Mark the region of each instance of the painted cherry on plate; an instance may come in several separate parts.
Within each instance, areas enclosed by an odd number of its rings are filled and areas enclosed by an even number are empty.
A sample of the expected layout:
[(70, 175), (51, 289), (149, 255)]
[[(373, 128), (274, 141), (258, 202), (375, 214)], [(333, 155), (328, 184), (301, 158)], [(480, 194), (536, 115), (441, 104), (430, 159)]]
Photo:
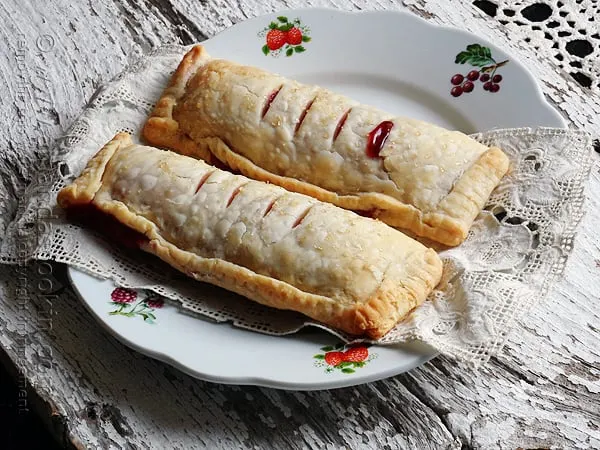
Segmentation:
[(449, 93), (454, 97), (459, 97), (464, 93), (469, 93), (474, 90), (476, 81), (481, 81), (484, 90), (491, 93), (497, 93), (500, 89), (500, 84), (503, 79), (502, 75), (495, 72), (501, 67), (507, 64), (509, 60), (498, 62), (492, 57), (491, 50), (487, 47), (476, 44), (470, 44), (462, 51), (455, 56), (455, 64), (463, 64), (467, 63), (479, 69), (475, 69), (471, 70), (465, 75), (458, 73), (451, 77), (450, 82), (453, 86)]

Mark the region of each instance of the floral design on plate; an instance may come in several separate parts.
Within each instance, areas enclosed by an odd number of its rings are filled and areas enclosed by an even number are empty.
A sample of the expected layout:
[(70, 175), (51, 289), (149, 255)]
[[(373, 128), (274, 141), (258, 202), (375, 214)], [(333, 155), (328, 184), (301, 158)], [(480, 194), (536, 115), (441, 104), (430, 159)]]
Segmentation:
[(295, 53), (303, 53), (306, 49), (302, 44), (307, 43), (311, 41), (310, 32), (310, 28), (302, 24), (298, 17), (290, 21), (286, 16), (280, 16), (257, 34), (258, 36), (265, 39), (265, 43), (262, 48), (262, 52), (266, 55), (277, 57), (283, 52), (288, 58)]
[(154, 313), (156, 309), (160, 309), (164, 306), (164, 302), (163, 298), (153, 293), (145, 295), (138, 300), (138, 291), (131, 289), (118, 287), (113, 290), (111, 294), (111, 304), (117, 308), (109, 313), (111, 315), (119, 315), (127, 317), (131, 317), (138, 316), (142, 317), (145, 322), (152, 323), (157, 319)]
[(508, 59), (498, 63), (492, 56), (491, 50), (487, 47), (476, 44), (470, 44), (462, 51), (455, 56), (455, 64), (462, 64), (469, 63), (474, 69), (463, 75), (459, 73), (453, 75), (450, 81), (453, 86), (450, 92), (453, 97), (458, 97), (464, 93), (469, 93), (473, 91), (478, 80), (483, 84), (483, 89), (491, 93), (497, 93), (500, 89), (500, 84), (504, 77), (496, 71), (510, 61)]
[(338, 370), (346, 374), (350, 374), (355, 373), (356, 369), (362, 368), (369, 362), (377, 357), (377, 353), (369, 353), (370, 344), (349, 344), (339, 343), (334, 346), (323, 346), (320, 350), (325, 353), (314, 354), (315, 364), (316, 367), (325, 367), (325, 372), (330, 373)]

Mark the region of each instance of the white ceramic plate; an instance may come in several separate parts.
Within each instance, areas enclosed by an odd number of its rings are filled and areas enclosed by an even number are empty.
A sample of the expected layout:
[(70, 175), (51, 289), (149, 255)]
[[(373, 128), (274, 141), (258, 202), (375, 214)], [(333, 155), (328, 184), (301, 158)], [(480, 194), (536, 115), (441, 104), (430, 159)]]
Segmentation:
[[(546, 102), (535, 80), (519, 62), (484, 40), (466, 32), (432, 25), (408, 13), (396, 12), (348, 13), (331, 10), (309, 9), (286, 11), (249, 20), (227, 30), (203, 43), (213, 56), (261, 67), (304, 82), (318, 84), (394, 113), (424, 120), (468, 133), (496, 128), (530, 126), (565, 126), (561, 116)], [(133, 302), (122, 304), (110, 300), (115, 287), (111, 281), (102, 281), (70, 268), (71, 282), (91, 312), (113, 334), (132, 348), (173, 365), (193, 376), (213, 382), (257, 385), (302, 390), (333, 388), (359, 384), (392, 376), (419, 366), (436, 354), (421, 344), (351, 349), (345, 358), (355, 359), (338, 365), (348, 348), (330, 349), (340, 342), (328, 333), (315, 329), (284, 337), (274, 337), (191, 317), (172, 306), (153, 302), (143, 290), (137, 293), (117, 291), (116, 300)], [(457, 74), (465, 76), (473, 70), (501, 79), (497, 87), (486, 91), (482, 80), (474, 80), (470, 91), (469, 79), (460, 80), (459, 89), (450, 81)], [(271, 29), (277, 29), (268, 36), (270, 47), (276, 47), (278, 38), (284, 37), (290, 42), (276, 51), (267, 46), (267, 35)], [(450, 95), (453, 88), (464, 91), (460, 96)], [(339, 351), (325, 358), (325, 353)]]

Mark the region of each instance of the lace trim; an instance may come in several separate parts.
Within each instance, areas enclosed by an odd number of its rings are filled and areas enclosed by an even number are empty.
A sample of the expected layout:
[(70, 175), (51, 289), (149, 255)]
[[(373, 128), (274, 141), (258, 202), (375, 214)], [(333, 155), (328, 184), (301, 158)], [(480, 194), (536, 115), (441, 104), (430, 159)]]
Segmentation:
[[(446, 354), (477, 365), (484, 362), (501, 347), (514, 320), (543, 298), (549, 287), (563, 271), (566, 260), (571, 251), (575, 228), (582, 216), (584, 197), (583, 189), (591, 167), (589, 138), (583, 133), (564, 130), (542, 129), (515, 129), (476, 134), (474, 138), (488, 145), (496, 145), (504, 149), (511, 159), (511, 170), (494, 193), (462, 246), (442, 253), (445, 268), (443, 281), (427, 302), (378, 343), (389, 344), (419, 338)], [(18, 263), (32, 258), (67, 263), (93, 275), (114, 280), (117, 285), (149, 289), (180, 304), (185, 311), (220, 321), (231, 321), (237, 326), (268, 334), (279, 335), (293, 333), (308, 325), (320, 326), (348, 341), (348, 338), (299, 314), (271, 309), (240, 298), (236, 295), (208, 285), (199, 290), (197, 282), (185, 278), (158, 260), (145, 254), (128, 255), (104, 241), (103, 237), (67, 222), (62, 211), (56, 204), (56, 193), (65, 185), (71, 174), (79, 173), (93, 154), (118, 131), (127, 131), (136, 136), (172, 70), (186, 51), (185, 47), (171, 46), (160, 49), (127, 70), (99, 92), (82, 115), (59, 142), (52, 155), (52, 164), (41, 168), (39, 179), (26, 190), (22, 208), (16, 220), (8, 224), (0, 249), (0, 263)]]

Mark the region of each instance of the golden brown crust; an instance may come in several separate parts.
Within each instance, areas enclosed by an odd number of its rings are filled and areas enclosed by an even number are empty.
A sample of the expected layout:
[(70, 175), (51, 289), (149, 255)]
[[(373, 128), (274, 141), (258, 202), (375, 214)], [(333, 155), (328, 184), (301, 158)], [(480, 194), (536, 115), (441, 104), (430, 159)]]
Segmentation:
[[(358, 211), (369, 211), (371, 217), (376, 218), (390, 225), (400, 228), (408, 229), (418, 235), (452, 246), (459, 245), (466, 237), (473, 221), (483, 207), (488, 197), (507, 171), (509, 162), (508, 158), (498, 147), (492, 147), (482, 155), (470, 169), (466, 171), (439, 206), (438, 212), (423, 213), (413, 206), (405, 204), (384, 194), (376, 193), (362, 193), (355, 195), (340, 195), (306, 182), (292, 178), (279, 176), (260, 168), (244, 157), (234, 152), (220, 138), (206, 138), (205, 142), (212, 154), (229, 167), (251, 178), (275, 184), (289, 190), (311, 196), (319, 200), (331, 203), (346, 209)], [(190, 156), (201, 157), (192, 153)]]
[(100, 150), (88, 163), (86, 167), (76, 180), (71, 184), (62, 189), (58, 194), (57, 199), (57, 203), (63, 208), (67, 208), (90, 203), (101, 185), (101, 175), (104, 171), (107, 164), (117, 150), (132, 143), (130, 135), (126, 133), (119, 133)]
[[(203, 163), (170, 153), (133, 145), (128, 135), (120, 134), (102, 148), (90, 162), (79, 178), (59, 193), (59, 204), (66, 209), (87, 203), (113, 217), (129, 228), (145, 235), (148, 240), (141, 243), (144, 250), (156, 255), (177, 269), (196, 279), (220, 286), (268, 306), (294, 310), (348, 333), (376, 338), (381, 337), (414, 308), (423, 302), (441, 277), (442, 267), (440, 259), (434, 251), (373, 220), (359, 218), (348, 212), (322, 203), (324, 209), (348, 218), (349, 222), (340, 222), (344, 226), (360, 221), (359, 226), (373, 226), (373, 233), (383, 233), (395, 249), (394, 261), (382, 274), (383, 280), (376, 289), (359, 300), (343, 301), (332, 296), (316, 294), (219, 257), (203, 257), (168, 240), (165, 222), (133, 211), (126, 194), (139, 191), (121, 183), (133, 179), (150, 178), (160, 165), (167, 174), (184, 167), (186, 175), (195, 180), (194, 165), (210, 171), (214, 170)], [(140, 172), (135, 166), (135, 160), (127, 157), (137, 151), (141, 154)], [(267, 190), (283, 191), (279, 188), (249, 181), (261, 185), (262, 194)], [(314, 207), (319, 205), (313, 199), (301, 200)], [(339, 286), (340, 295), (345, 296), (346, 286)], [(156, 157), (159, 163), (148, 163), (151, 157)], [(242, 179), (223, 172), (223, 177)], [(113, 197), (124, 192), (125, 197), (119, 199)], [(153, 172), (142, 170), (149, 164)], [(310, 252), (314, 252), (313, 244), (307, 244)], [(161, 197), (150, 191), (151, 198)], [(347, 282), (356, 283), (354, 275)], [(127, 175), (134, 168), (136, 175)], [(176, 189), (172, 184), (168, 189)], [(304, 251), (299, 247), (294, 251)], [(296, 194), (285, 195), (301, 197)]]
[[(260, 89), (250, 92), (244, 107), (255, 110), (263, 92), (271, 89), (260, 82), (271, 75), (256, 69), (211, 59), (202, 46), (195, 46), (184, 58), (144, 128), (144, 136), (151, 144), (164, 146), (183, 154), (203, 159), (212, 163), (221, 162), (251, 178), (275, 184), (351, 210), (360, 211), (394, 226), (447, 245), (458, 245), (465, 239), (474, 219), (480, 211), (488, 197), (508, 168), (508, 158), (497, 148), (487, 149), (459, 133), (451, 133), (432, 126), (430, 131), (453, 146), (456, 162), (448, 163), (451, 167), (476, 161), (451, 183), (445, 180), (444, 195), (439, 202), (431, 198), (420, 198), (417, 203), (401, 198), (415, 196), (403, 187), (396, 190), (394, 195), (375, 189), (357, 190), (349, 185), (346, 192), (328, 188), (322, 182), (328, 178), (333, 148), (320, 154), (317, 159), (304, 155), (306, 162), (295, 167), (314, 164), (313, 173), (320, 172), (319, 181), (308, 182), (305, 177), (287, 175), (266, 168), (243, 155), (240, 148), (232, 148), (223, 134), (227, 135), (228, 130), (208, 127), (201, 131), (195, 126), (203, 121), (202, 117), (194, 116), (199, 86), (207, 86), (226, 73), (234, 73), (245, 80), (255, 80)], [(337, 117), (345, 111), (344, 107), (327, 109), (338, 97), (343, 105), (354, 105), (350, 109), (357, 112), (361, 107), (322, 89), (311, 104), (312, 117), (322, 117), (324, 113)], [(384, 166), (390, 177), (403, 180), (408, 170), (401, 151), (386, 150)], [(290, 99), (290, 108), (280, 113), (290, 115), (294, 105), (292, 98), (305, 103), (317, 91), (293, 83), (284, 85), (282, 92)], [(414, 130), (412, 140), (423, 134), (423, 123), (406, 119), (407, 130)], [(378, 116), (378, 112), (364, 107), (361, 114), (352, 112), (349, 117), (360, 116), (357, 120), (367, 121)], [(268, 112), (260, 126), (267, 122), (277, 126), (282, 118), (273, 111)], [(272, 132), (253, 130), (245, 140), (246, 145)], [(279, 86), (283, 79), (274, 75), (267, 86)], [(302, 129), (311, 127), (305, 124), (294, 139), (310, 139), (310, 133), (304, 137)], [(343, 179), (349, 173), (338, 173), (328, 179)], [(424, 177), (430, 177), (429, 168), (419, 167)], [(324, 162), (323, 170), (319, 170), (318, 160)], [(332, 130), (324, 131), (330, 141)], [(415, 192), (420, 192), (416, 184), (410, 188)], [(349, 139), (343, 132), (338, 140)], [(174, 117), (174, 108), (178, 108), (177, 121)], [(443, 174), (446, 168), (442, 167), (438, 171)], [(296, 149), (295, 156), (303, 152)], [(254, 155), (262, 152), (254, 149)], [(357, 177), (356, 171), (350, 176)]]
[(172, 77), (170, 84), (157, 103), (150, 117), (146, 123), (142, 133), (145, 138), (154, 145), (175, 149), (180, 153), (193, 156), (211, 162), (211, 155), (201, 143), (197, 143), (184, 133), (180, 131), (178, 122), (173, 119), (172, 113), (178, 99), (184, 95), (186, 85), (189, 79), (196, 71), (198, 67), (205, 63), (209, 57), (203, 46), (195, 46), (185, 55)]

